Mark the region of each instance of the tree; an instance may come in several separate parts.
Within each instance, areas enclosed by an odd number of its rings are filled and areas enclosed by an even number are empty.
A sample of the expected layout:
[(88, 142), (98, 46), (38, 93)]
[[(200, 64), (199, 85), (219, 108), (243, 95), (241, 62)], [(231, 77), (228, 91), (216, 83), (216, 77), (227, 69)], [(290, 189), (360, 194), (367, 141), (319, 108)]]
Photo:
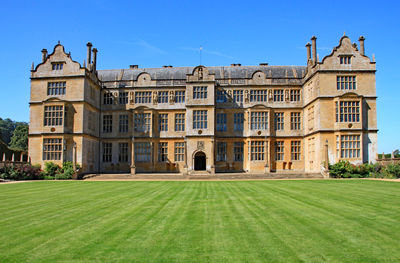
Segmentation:
[(15, 149), (26, 151), (27, 151), (28, 145), (28, 132), (29, 126), (26, 124), (19, 124), (15, 129), (11, 138), (10, 145), (9, 143), (10, 148)]
[(3, 120), (4, 119), (0, 118), (0, 136), (3, 141), (7, 144), (9, 144), (11, 139), (12, 135), (13, 132), (16, 127), (16, 123), (12, 121), (12, 120), (8, 118)]

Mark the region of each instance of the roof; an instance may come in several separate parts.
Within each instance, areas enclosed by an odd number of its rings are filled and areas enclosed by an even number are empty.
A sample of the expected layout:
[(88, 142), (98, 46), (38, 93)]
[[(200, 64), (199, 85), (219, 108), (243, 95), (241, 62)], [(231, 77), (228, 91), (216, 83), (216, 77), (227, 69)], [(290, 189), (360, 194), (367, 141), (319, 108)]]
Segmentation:
[[(210, 74), (215, 74), (215, 79), (250, 79), (254, 73), (258, 71), (264, 72), (267, 78), (279, 78), (286, 79), (284, 78), (300, 79), (304, 77), (306, 73), (306, 66), (230, 66), (226, 67), (220, 66), (214, 67), (207, 67)], [(148, 73), (152, 80), (186, 80), (186, 74), (192, 74), (194, 67), (169, 67), (167, 68), (148, 68), (124, 69), (98, 70), (98, 74), (101, 81), (117, 81), (136, 80), (141, 73)]]

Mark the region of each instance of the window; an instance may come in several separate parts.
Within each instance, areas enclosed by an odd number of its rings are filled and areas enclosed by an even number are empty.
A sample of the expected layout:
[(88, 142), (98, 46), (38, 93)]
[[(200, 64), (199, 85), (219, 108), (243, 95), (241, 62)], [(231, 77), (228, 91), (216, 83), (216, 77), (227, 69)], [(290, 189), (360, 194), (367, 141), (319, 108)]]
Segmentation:
[(66, 91), (66, 82), (49, 82), (48, 85), (47, 94), (48, 96), (59, 95), (65, 95)]
[(290, 90), (290, 101), (295, 102), (300, 101), (300, 90)]
[(47, 139), (43, 139), (43, 160), (61, 160), (62, 152), (62, 139), (60, 138), (49, 138)]
[(167, 162), (168, 158), (168, 142), (161, 142), (160, 144), (159, 142), (158, 153), (158, 161), (161, 162)]
[(264, 160), (264, 151), (265, 153), (264, 145), (264, 141), (251, 141), (250, 148), (250, 160), (253, 161), (260, 161)]
[(112, 131), (112, 115), (103, 115), (103, 133), (111, 133)]
[(193, 129), (207, 129), (207, 110), (194, 110), (193, 113)]
[(354, 76), (337, 76), (337, 90), (355, 90), (356, 88), (356, 77)]
[(119, 143), (119, 162), (123, 162), (124, 163), (128, 162), (128, 143)]
[(159, 131), (168, 131), (168, 114), (159, 114)]
[(234, 161), (237, 162), (243, 161), (243, 147), (244, 143), (242, 142), (234, 142)]
[(268, 128), (268, 112), (251, 112), (250, 129), (253, 130), (267, 130)]
[(180, 162), (184, 161), (184, 155), (185, 147), (184, 142), (175, 142), (175, 146), (174, 153), (175, 162)]
[(284, 92), (281, 88), (280, 90), (275, 89), (273, 92), (273, 100), (276, 102), (283, 102), (284, 100)]
[(107, 143), (103, 142), (103, 162), (111, 162), (112, 160), (112, 143)]
[(351, 64), (351, 56), (341, 56), (339, 57), (340, 59), (340, 64)]
[(207, 97), (207, 88), (206, 86), (202, 86), (200, 87), (193, 87), (193, 99), (206, 99)]
[(250, 102), (266, 102), (268, 97), (267, 92), (267, 90), (250, 90)]
[(341, 149), (341, 158), (359, 158), (360, 156), (360, 135), (341, 135), (341, 145), (340, 143)]
[(185, 114), (183, 113), (178, 113), (176, 114), (175, 115), (175, 131), (184, 131), (185, 129)]
[(336, 122), (359, 122), (360, 120), (360, 112), (359, 101), (339, 101), (341, 102), (336, 102)]
[(59, 105), (61, 106), (45, 106), (44, 111), (44, 126), (62, 126), (63, 124), (63, 106)]
[(279, 113), (275, 113), (275, 130), (284, 130), (284, 113), (282, 112), (277, 112)]
[(300, 141), (291, 141), (291, 160), (297, 161), (300, 160), (300, 152), (301, 150)]
[(119, 104), (123, 105), (128, 104), (128, 92), (119, 92)]
[(243, 131), (244, 115), (243, 113), (234, 113), (234, 131)]
[(218, 142), (217, 145), (217, 160), (215, 161), (226, 161), (226, 144), (227, 146), (226, 142)]
[(151, 117), (150, 113), (135, 113), (134, 118), (134, 130), (140, 132), (146, 132), (150, 131), (151, 125), (150, 127)]
[(233, 90), (233, 101), (236, 102), (243, 102), (243, 90)]
[(151, 144), (148, 142), (135, 142), (134, 145), (135, 162), (150, 162), (151, 160)]
[(105, 105), (109, 105), (113, 104), (113, 97), (112, 93), (104, 93), (103, 100), (103, 104)]
[(216, 98), (216, 102), (219, 103), (224, 103), (228, 101), (228, 97), (226, 91), (224, 90), (218, 89), (217, 91)]
[(217, 113), (216, 117), (216, 130), (222, 132), (227, 131), (227, 117), (226, 113)]
[(135, 92), (135, 103), (151, 103), (151, 92), (149, 91), (146, 91), (142, 92)]
[(63, 64), (62, 62), (58, 62), (56, 63), (52, 63), (52, 70), (62, 70), (63, 68)]
[(308, 128), (309, 130), (313, 130), (314, 126), (314, 106), (310, 106), (308, 109)]
[(168, 103), (168, 91), (159, 91), (158, 94), (158, 103)]
[(290, 116), (291, 121), (290, 126), (291, 124), (291, 130), (300, 130), (301, 121), (300, 116), (300, 112), (291, 112), (291, 118)]
[(185, 91), (175, 91), (175, 102), (178, 103), (185, 103)]
[(124, 133), (128, 132), (128, 115), (119, 115), (119, 131), (120, 133)]
[(276, 141), (275, 144), (275, 160), (278, 161), (283, 161), (284, 159), (284, 142), (282, 141)]

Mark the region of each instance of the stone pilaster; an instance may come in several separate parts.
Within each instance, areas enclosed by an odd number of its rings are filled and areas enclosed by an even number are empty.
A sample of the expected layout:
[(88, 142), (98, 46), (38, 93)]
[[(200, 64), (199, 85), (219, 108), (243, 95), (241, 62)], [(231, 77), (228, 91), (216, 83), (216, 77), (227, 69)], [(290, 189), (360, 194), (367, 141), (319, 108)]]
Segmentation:
[(136, 173), (135, 156), (135, 147), (134, 136), (132, 136), (131, 143), (131, 165), (130, 167), (131, 171), (131, 175), (135, 175)]
[(213, 176), (215, 173), (215, 141), (214, 137), (211, 141), (211, 151), (210, 161), (211, 163), (210, 168), (210, 172)]

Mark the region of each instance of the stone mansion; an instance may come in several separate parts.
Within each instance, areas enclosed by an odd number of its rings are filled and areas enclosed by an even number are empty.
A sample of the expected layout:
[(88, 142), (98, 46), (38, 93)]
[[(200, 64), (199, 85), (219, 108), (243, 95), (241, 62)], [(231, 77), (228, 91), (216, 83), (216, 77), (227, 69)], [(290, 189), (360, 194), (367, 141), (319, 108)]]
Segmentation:
[(29, 139), (29, 155), (33, 164), (43, 164), (48, 161), (59, 163), (70, 161), (80, 164), (83, 173), (115, 172), (128, 173), (179, 173), (187, 175), (201, 173), (236, 172), (259, 174), (276, 172), (305, 173), (320, 173), (326, 164), (346, 159), (354, 163), (375, 162), (377, 148), (377, 127), (375, 73), (376, 69), (375, 61), (365, 55), (364, 37), (359, 37), (359, 44), (354, 43), (344, 35), (330, 53), (319, 62), (315, 37), (306, 45), (307, 53), (306, 66), (273, 66), (263, 63), (256, 66), (243, 66), (239, 63), (228, 66), (216, 66), (141, 68), (135, 64), (125, 69), (98, 70), (96, 66), (98, 50), (87, 43), (87, 59), (81, 64), (73, 60), (60, 43), (55, 46), (51, 55), (43, 48), (41, 63), (36, 66), (32, 65), (31, 78)]

